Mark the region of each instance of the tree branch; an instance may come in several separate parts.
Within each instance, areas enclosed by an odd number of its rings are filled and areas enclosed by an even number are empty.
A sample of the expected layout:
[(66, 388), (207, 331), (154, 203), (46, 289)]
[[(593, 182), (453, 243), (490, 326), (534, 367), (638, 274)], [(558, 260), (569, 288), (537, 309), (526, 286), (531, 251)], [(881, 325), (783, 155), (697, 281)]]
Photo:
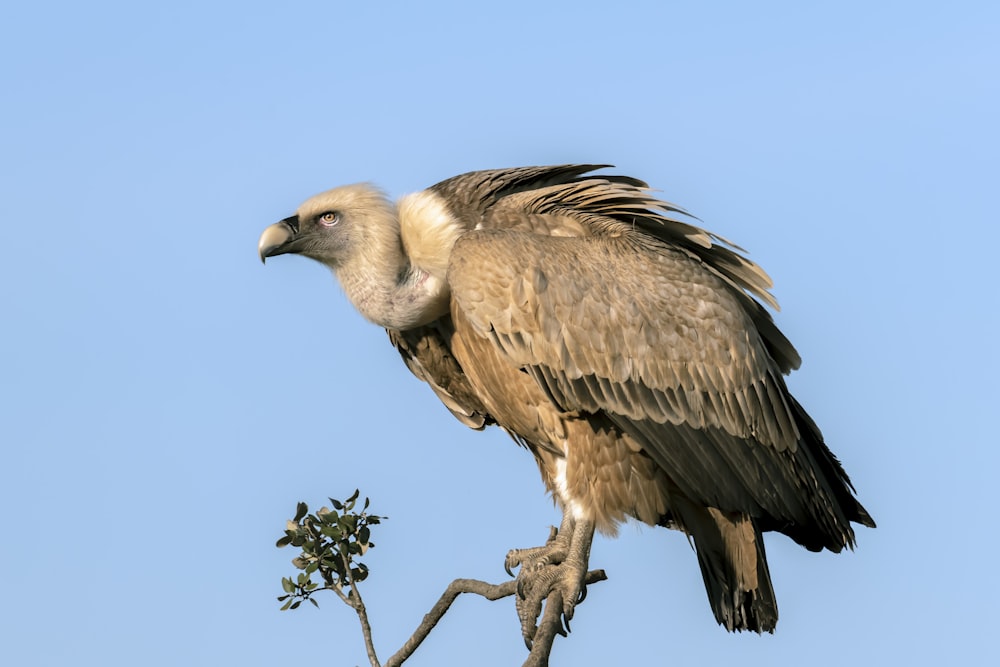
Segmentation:
[[(357, 585), (368, 577), (368, 568), (361, 562), (354, 562), (354, 555), (363, 555), (373, 544), (370, 539), (370, 528), (386, 517), (365, 514), (369, 503), (366, 497), (361, 514), (352, 511), (360, 493), (357, 489), (346, 501), (330, 500), (335, 510), (323, 508), (311, 515), (305, 502), (297, 503), (295, 518), (286, 522), (285, 535), (277, 540), (276, 547), (295, 546), (302, 551), (291, 563), (301, 571), (295, 578), (282, 577), (283, 594), (277, 600), (284, 603), (280, 609), (297, 609), (306, 599), (318, 606), (312, 595), (321, 590), (332, 590), (340, 600), (352, 608), (359, 618), (367, 654), (372, 667), (381, 667), (375, 649), (367, 611)], [(416, 651), (461, 593), (473, 593), (492, 601), (518, 594), (518, 579), (496, 585), (473, 579), (454, 579), (401, 649), (388, 660), (384, 667), (398, 667)], [(534, 636), (529, 643), (530, 653), (523, 667), (547, 667), (556, 634), (566, 635), (569, 630), (568, 620), (564, 628), (563, 600), (561, 592), (551, 589), (544, 601), (544, 612), (534, 628)], [(584, 586), (607, 579), (603, 570), (592, 570), (584, 575)], [(311, 578), (317, 571), (327, 586), (320, 588)], [(556, 531), (553, 527), (549, 542), (555, 541)], [(533, 608), (535, 617), (539, 610)]]
[(323, 588), (317, 590), (329, 590), (334, 592), (344, 603), (350, 607), (355, 608), (355, 606), (347, 596), (343, 592), (339, 586), (332, 585), (328, 585)]
[[(399, 650), (387, 660), (384, 667), (398, 667), (413, 654), (449, 609), (454, 600), (462, 593), (473, 593), (493, 601), (516, 594), (517, 582), (512, 580), (501, 584), (490, 584), (481, 580), (469, 579), (455, 579), (448, 587), (411, 636)], [(548, 657), (556, 634), (564, 634), (561, 618), (562, 603), (561, 594), (555, 591), (546, 600), (546, 609), (527, 661), (523, 667), (543, 667), (548, 664)], [(587, 573), (584, 581), (586, 585), (606, 580), (607, 576), (603, 570), (593, 570)]]
[(546, 599), (544, 613), (532, 643), (528, 658), (522, 667), (548, 667), (548, 660), (556, 634), (566, 635), (566, 631), (563, 627), (562, 618), (563, 599), (560, 591), (554, 590)]
[(371, 629), (365, 605), (355, 582), (354, 577), (351, 573), (351, 564), (349, 558), (341, 551), (341, 558), (344, 564), (345, 570), (352, 593), (351, 597), (347, 601), (355, 610), (358, 616), (361, 626), (365, 645), (369, 660), (372, 667), (381, 667), (377, 657), (373, 641)]

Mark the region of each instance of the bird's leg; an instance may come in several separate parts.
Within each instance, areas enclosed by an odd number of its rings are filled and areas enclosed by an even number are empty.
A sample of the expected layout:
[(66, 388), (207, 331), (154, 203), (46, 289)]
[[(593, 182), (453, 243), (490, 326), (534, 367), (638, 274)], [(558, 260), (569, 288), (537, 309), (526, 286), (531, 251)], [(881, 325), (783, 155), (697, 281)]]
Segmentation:
[(553, 531), (544, 546), (526, 549), (510, 550), (505, 561), (505, 567), (509, 574), (514, 567), (521, 566), (517, 577), (518, 591), (516, 606), (526, 644), (529, 649), (537, 629), (536, 623), (542, 608), (542, 602), (556, 589), (562, 594), (563, 606), (562, 612), (567, 631), (577, 604), (583, 601), (586, 594), (584, 580), (589, 564), (589, 557), (594, 531), (593, 521), (574, 518), (565, 510), (559, 531)]

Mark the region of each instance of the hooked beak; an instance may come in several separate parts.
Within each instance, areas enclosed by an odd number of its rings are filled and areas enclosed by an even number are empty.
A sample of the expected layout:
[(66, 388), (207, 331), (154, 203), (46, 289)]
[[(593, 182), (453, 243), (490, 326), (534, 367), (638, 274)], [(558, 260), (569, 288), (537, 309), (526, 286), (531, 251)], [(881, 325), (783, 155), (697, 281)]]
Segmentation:
[(267, 257), (278, 255), (288, 252), (287, 245), (298, 234), (299, 226), (298, 215), (293, 215), (267, 227), (261, 235), (258, 244), (258, 250), (261, 261), (265, 262)]

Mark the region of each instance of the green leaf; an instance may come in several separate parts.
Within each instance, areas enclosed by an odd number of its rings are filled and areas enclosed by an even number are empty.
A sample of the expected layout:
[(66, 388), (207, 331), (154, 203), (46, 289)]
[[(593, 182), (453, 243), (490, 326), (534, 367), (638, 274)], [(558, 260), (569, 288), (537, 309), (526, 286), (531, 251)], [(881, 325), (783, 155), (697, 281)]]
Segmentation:
[(279, 609), (282, 611), (288, 610), (294, 602), (294, 601), (290, 599)]
[(337, 521), (345, 533), (352, 534), (356, 532), (357, 529), (358, 515), (344, 515)]
[(291, 604), (290, 609), (295, 610), (293, 609), (297, 609), (300, 605), (302, 601), (300, 600), (296, 600)]
[(318, 602), (313, 598), (311, 597), (307, 599), (317, 608), (319, 607)]
[(297, 508), (294, 520), (297, 524), (308, 512), (308, 505), (304, 502), (300, 502), (297, 504)]
[(362, 526), (358, 532), (358, 541), (363, 545), (367, 545), (370, 537), (370, 529), (366, 526)]
[(287, 593), (294, 593), (295, 589), (295, 586), (291, 579), (283, 576), (282, 580), (282, 584), (283, 590)]
[(338, 510), (343, 510), (344, 508), (344, 504), (339, 501), (332, 498), (329, 498), (330, 501), (334, 508)]
[(290, 536), (287, 535), (277, 540), (276, 547), (281, 548), (287, 546), (291, 543), (292, 539)]

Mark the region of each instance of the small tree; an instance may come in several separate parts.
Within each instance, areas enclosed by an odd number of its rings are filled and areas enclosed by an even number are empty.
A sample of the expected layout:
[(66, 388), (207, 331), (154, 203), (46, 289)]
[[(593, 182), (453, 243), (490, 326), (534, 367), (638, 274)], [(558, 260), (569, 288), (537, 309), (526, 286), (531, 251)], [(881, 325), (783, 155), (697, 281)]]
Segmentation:
[[(360, 622), (366, 650), (372, 667), (398, 667), (418, 648), (461, 593), (473, 593), (494, 601), (517, 593), (517, 581), (511, 581), (498, 585), (472, 579), (456, 579), (451, 583), (408, 640), (383, 666), (377, 658), (366, 609), (357, 585), (369, 577), (369, 568), (357, 559), (375, 546), (371, 539), (371, 526), (378, 525), (385, 517), (367, 513), (370, 499), (365, 499), (359, 512), (355, 510), (361, 492), (357, 490), (344, 501), (329, 498), (333, 509), (324, 507), (311, 514), (306, 503), (298, 502), (294, 519), (287, 521), (284, 535), (275, 544), (280, 548), (290, 545), (301, 550), (291, 562), (300, 572), (293, 577), (282, 577), (283, 595), (278, 597), (283, 610), (296, 609), (306, 600), (318, 607), (318, 601), (312, 596), (321, 591), (331, 591), (356, 612)], [(546, 599), (545, 611), (524, 667), (547, 665), (555, 634), (567, 635), (561, 617), (562, 602), (560, 593), (554, 592)], [(587, 572), (585, 585), (607, 579), (603, 569)]]

